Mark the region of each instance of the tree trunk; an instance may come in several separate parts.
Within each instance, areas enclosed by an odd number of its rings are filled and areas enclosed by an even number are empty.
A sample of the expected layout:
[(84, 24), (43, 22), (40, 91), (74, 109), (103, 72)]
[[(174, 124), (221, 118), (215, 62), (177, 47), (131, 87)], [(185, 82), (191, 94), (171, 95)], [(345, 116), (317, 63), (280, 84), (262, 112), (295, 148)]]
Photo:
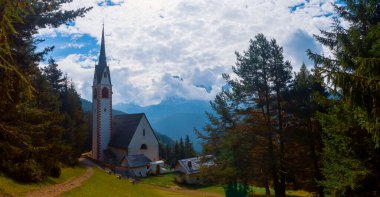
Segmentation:
[(277, 90), (277, 106), (279, 125), (279, 130), (278, 132), (280, 140), (280, 176), (279, 191), (278, 195), (276, 192), (276, 196), (284, 196), (285, 196), (286, 184), (285, 186), (286, 176), (286, 171), (284, 162), (285, 162), (284, 144), (283, 131), (284, 133), (283, 126), (283, 117), (281, 105), (280, 100), (279, 90)]
[[(319, 158), (317, 155), (317, 149), (318, 149), (317, 145), (320, 140), (319, 141), (320, 137), (319, 135), (316, 135), (315, 126), (314, 128), (313, 123), (310, 117), (309, 116), (308, 125), (309, 129), (311, 133), (310, 134), (311, 144), (310, 142), (311, 148), (311, 154), (313, 165), (314, 171), (313, 169), (314, 174), (314, 178), (318, 181), (322, 180), (322, 176), (319, 165)], [(323, 193), (324, 188), (321, 186), (317, 186), (317, 190), (318, 194), (319, 197), (323, 197), (324, 195), (324, 191)]]
[(270, 157), (271, 158), (270, 163), (272, 174), (274, 188), (275, 192), (275, 196), (279, 196), (280, 189), (279, 187), (279, 183), (276, 165), (277, 162), (276, 157), (274, 151), (273, 141), (272, 132), (271, 118), (269, 104), (269, 93), (268, 90), (265, 94), (266, 103), (265, 101), (266, 107), (266, 111), (265, 115), (267, 124), (268, 132), (268, 145)]

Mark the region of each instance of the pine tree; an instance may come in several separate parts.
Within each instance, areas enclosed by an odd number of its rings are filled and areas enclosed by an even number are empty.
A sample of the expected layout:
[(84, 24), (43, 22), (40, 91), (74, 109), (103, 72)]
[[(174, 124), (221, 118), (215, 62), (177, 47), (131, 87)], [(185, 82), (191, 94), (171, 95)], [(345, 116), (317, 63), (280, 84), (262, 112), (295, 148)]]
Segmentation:
[[(238, 79), (231, 79), (229, 75), (224, 74), (224, 77), (231, 86), (236, 102), (240, 103), (246, 109), (252, 108), (258, 110), (249, 110), (255, 114), (259, 109), (266, 122), (267, 140), (267, 148), (269, 155), (268, 165), (270, 166), (270, 172), (274, 187), (276, 196), (285, 196), (285, 174), (287, 173), (285, 167), (285, 153), (283, 133), (283, 110), (282, 103), (284, 100), (283, 94), (287, 91), (291, 76), (291, 67), (289, 62), (284, 62), (282, 53), (282, 47), (278, 46), (275, 40), (268, 41), (266, 37), (262, 34), (255, 35), (255, 40), (250, 40), (250, 44), (249, 49), (241, 54), (236, 51), (237, 62), (235, 67), (233, 67), (233, 71), (238, 77)], [(279, 144), (275, 143), (275, 139), (279, 139)], [(277, 145), (279, 150), (279, 155), (277, 152)], [(252, 117), (257, 115), (251, 114)]]
[(308, 51), (309, 56), (319, 65), (318, 69), (335, 87), (339, 92), (340, 95), (348, 99), (347, 101), (360, 110), (354, 110), (359, 120), (359, 124), (371, 133), (376, 143), (379, 144), (380, 140), (380, 73), (379, 69), (380, 61), (380, 30), (379, 26), (380, 18), (380, 8), (378, 0), (361, 1), (346, 0), (340, 5), (334, 5), (337, 15), (350, 23), (349, 28), (344, 28), (341, 24), (339, 19), (335, 19), (333, 23), (333, 29), (331, 32), (321, 31), (322, 36), (315, 36), (319, 42), (332, 50), (334, 55), (332, 58), (322, 56)]
[(53, 91), (52, 86), (39, 69), (38, 64), (53, 47), (49, 47), (41, 52), (36, 52), (36, 46), (40, 41), (34, 37), (39, 28), (50, 26), (55, 27), (73, 20), (78, 16), (82, 16), (90, 9), (86, 8), (65, 11), (60, 9), (63, 4), (72, 0), (48, 1), (12, 1), (6, 0), (0, 2), (0, 71), (0, 147), (4, 148), (0, 160), (1, 166), (0, 170), (13, 178), (23, 181), (41, 181), (48, 176), (60, 176), (60, 157), (66, 153), (61, 141), (62, 128), (60, 124), (62, 117), (59, 112), (59, 103), (57, 95)]
[(201, 132), (197, 131), (199, 137), (206, 141), (203, 145), (203, 155), (213, 155), (215, 165), (211, 168), (203, 168), (200, 173), (209, 180), (224, 185), (226, 196), (246, 196), (249, 190), (248, 183), (252, 180), (253, 172), (252, 163), (254, 159), (250, 153), (254, 144), (253, 142), (252, 135), (248, 135), (250, 130), (249, 125), (243, 122), (239, 123), (238, 117), (236, 113), (236, 109), (231, 99), (231, 95), (226, 92), (219, 93), (211, 104), (212, 107), (216, 113), (216, 115), (208, 114), (210, 122), (204, 128), (206, 135), (203, 135)]
[(69, 83), (66, 76), (60, 95), (62, 103), (60, 111), (64, 116), (63, 127), (65, 128), (65, 132), (62, 139), (65, 144), (69, 146), (71, 150), (71, 154), (63, 160), (68, 164), (73, 165), (76, 163), (76, 160), (85, 149), (84, 145), (89, 129), (84, 118), (84, 113), (81, 106), (80, 96), (76, 91), (74, 87), (72, 82)]
[(179, 158), (177, 159), (185, 159), (185, 147), (184, 142), (181, 136), (178, 146), (179, 144)]
[(53, 58), (50, 58), (48, 61), (48, 66), (46, 66), (43, 70), (44, 74), (51, 85), (53, 89), (57, 94), (61, 91), (63, 87), (63, 82), (67, 79), (63, 78), (63, 74), (61, 70), (59, 68), (58, 70), (58, 65)]
[(178, 141), (176, 139), (173, 152), (173, 157), (174, 157), (173, 161), (172, 166), (175, 165), (176, 165), (177, 162), (180, 158), (180, 150)]
[(191, 158), (196, 156), (196, 153), (194, 149), (191, 141), (190, 140), (188, 135), (186, 135), (184, 147), (185, 151), (185, 158)]
[[(325, 89), (323, 81), (318, 73), (316, 72), (311, 73), (304, 63), (301, 67), (299, 72), (295, 74), (291, 89), (288, 95), (286, 110), (291, 116), (289, 127), (287, 134), (287, 138), (292, 139), (291, 143), (288, 143), (289, 151), (293, 153), (289, 158), (291, 167), (290, 167), (294, 173), (293, 181), (301, 185), (304, 185), (313, 190), (318, 192), (319, 196), (324, 196), (323, 187), (316, 182), (322, 180), (320, 156), (322, 145), (322, 130), (316, 115), (318, 111), (322, 112), (326, 110), (326, 107), (321, 104), (327, 99), (328, 95)], [(302, 169), (307, 169), (311, 166), (313, 166), (313, 171), (301, 170)], [(307, 184), (311, 182), (311, 187)], [(304, 177), (302, 179), (297, 177)]]
[[(307, 51), (309, 55), (317, 65), (317, 71), (321, 73), (333, 88), (332, 92), (334, 97), (326, 102), (329, 106), (329, 112), (318, 115), (323, 130), (322, 173), (326, 179), (321, 182), (328, 194), (337, 195), (370, 195), (368, 191), (375, 190), (379, 191), (379, 182), (380, 172), (372, 166), (378, 166), (379, 151), (372, 150), (380, 144), (380, 106), (380, 93), (379, 48), (380, 38), (379, 33), (380, 9), (379, 2), (375, 0), (361, 1), (345, 0), (339, 5), (334, 5), (337, 16), (348, 22), (348, 26), (344, 27), (338, 18), (334, 18), (332, 31), (321, 31), (322, 36), (315, 36), (318, 41), (333, 51), (333, 57), (327, 57)], [(368, 138), (372, 138), (372, 142)]]

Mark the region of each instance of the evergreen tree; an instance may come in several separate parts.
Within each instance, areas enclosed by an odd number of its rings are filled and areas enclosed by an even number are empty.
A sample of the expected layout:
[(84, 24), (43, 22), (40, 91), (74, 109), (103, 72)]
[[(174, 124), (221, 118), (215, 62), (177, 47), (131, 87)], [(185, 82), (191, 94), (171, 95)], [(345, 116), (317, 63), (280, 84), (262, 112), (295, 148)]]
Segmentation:
[(59, 67), (58, 66), (53, 58), (50, 58), (48, 61), (48, 66), (43, 69), (43, 71), (48, 81), (51, 85), (53, 89), (56, 93), (58, 93), (62, 90), (63, 86), (63, 82), (67, 79), (63, 78), (63, 74), (61, 70), (57, 68)]
[[(224, 77), (231, 86), (236, 102), (243, 104), (244, 108), (250, 108), (260, 110), (266, 122), (267, 138), (267, 149), (270, 157), (267, 165), (271, 166), (270, 171), (271, 177), (273, 181), (276, 196), (285, 196), (285, 175), (287, 172), (285, 168), (285, 153), (283, 133), (283, 110), (282, 103), (284, 100), (283, 96), (287, 90), (291, 77), (291, 67), (289, 62), (284, 62), (282, 52), (282, 47), (278, 46), (275, 40), (268, 41), (263, 34), (258, 34), (254, 40), (250, 40), (250, 44), (249, 49), (242, 54), (236, 52), (237, 60), (236, 66), (232, 69), (239, 79), (231, 79), (229, 75), (224, 75)], [(274, 139), (279, 139), (279, 147), (274, 143)], [(255, 113), (258, 110), (249, 110)]]
[(61, 141), (63, 130), (60, 124), (62, 120), (59, 109), (58, 95), (54, 93), (52, 86), (38, 67), (38, 63), (43, 60), (43, 56), (54, 47), (49, 47), (41, 52), (36, 52), (36, 46), (41, 40), (35, 40), (34, 36), (39, 28), (50, 26), (55, 27), (73, 20), (79, 16), (83, 16), (88, 9), (84, 8), (76, 10), (61, 10), (61, 5), (71, 0), (49, 1), (13, 1), (5, 0), (0, 2), (0, 50), (0, 113), (0, 144), (2, 155), (0, 159), (1, 171), (16, 179), (23, 181), (40, 181), (49, 176), (59, 176), (60, 172), (59, 158), (66, 153)]
[[(333, 51), (333, 57), (326, 57), (308, 51), (310, 58), (314, 60), (317, 65), (317, 71), (323, 75), (333, 88), (332, 92), (335, 96), (327, 102), (330, 108), (328, 113), (322, 113), (318, 116), (322, 126), (323, 132), (322, 173), (325, 178), (321, 183), (328, 194), (337, 196), (350, 195), (370, 195), (368, 191), (379, 190), (379, 170), (372, 166), (378, 166), (379, 150), (374, 148), (379, 146), (380, 136), (380, 106), (380, 94), (379, 87), (380, 81), (379, 62), (379, 30), (380, 10), (379, 2), (375, 0), (361, 1), (345, 0), (339, 5), (334, 5), (337, 15), (348, 22), (347, 28), (343, 27), (338, 18), (334, 19), (332, 32), (321, 31), (322, 36), (315, 36), (318, 41)], [(372, 138), (374, 143), (368, 139)]]
[[(327, 100), (328, 95), (325, 89), (323, 81), (318, 72), (311, 73), (304, 63), (301, 67), (299, 72), (295, 74), (291, 89), (288, 95), (286, 110), (291, 116), (287, 131), (287, 138), (292, 139), (292, 143), (288, 143), (289, 151), (294, 154), (289, 155), (290, 167), (295, 174), (290, 177), (294, 177), (292, 181), (309, 189), (318, 192), (319, 196), (323, 196), (323, 188), (316, 181), (322, 180), (320, 156), (322, 145), (322, 141), (321, 136), (322, 132), (320, 124), (316, 117), (316, 113), (325, 111), (326, 107), (321, 104), (323, 100)], [(311, 166), (313, 166), (313, 171), (299, 170), (297, 169), (307, 169)]]
[(344, 0), (341, 5), (335, 5), (335, 10), (339, 17), (350, 23), (347, 29), (342, 26), (339, 19), (335, 19), (333, 23), (333, 29), (331, 32), (321, 31), (322, 36), (315, 36), (319, 42), (332, 50), (334, 55), (332, 58), (312, 53), (309, 49), (308, 55), (318, 64), (318, 69), (337, 89), (340, 95), (348, 99), (347, 101), (352, 104), (355, 112), (358, 119), (360, 119), (359, 124), (372, 134), (372, 135), (378, 146), (380, 139), (380, 88), (380, 70), (378, 69), (380, 64), (380, 38), (379, 34), (380, 10), (379, 2), (375, 0), (364, 1)]
[(186, 135), (184, 147), (185, 151), (185, 158), (191, 158), (196, 156), (196, 153), (194, 149), (191, 141), (190, 140), (188, 135)]
[(185, 147), (184, 142), (181, 136), (179, 143), (179, 156), (178, 160), (181, 159), (185, 159)]
[(173, 161), (174, 159), (173, 165), (175, 165), (180, 158), (180, 150), (178, 141), (176, 139), (173, 152), (174, 156), (174, 157)]
[(323, 128), (323, 138), (322, 166), (322, 172), (325, 178), (319, 183), (324, 186), (326, 194), (334, 196), (369, 196), (373, 195), (372, 191), (379, 191), (379, 171), (377, 166), (379, 166), (380, 151), (374, 148), (375, 143), (371, 140), (370, 135), (360, 127), (354, 114), (351, 113), (352, 107), (348, 104), (343, 102), (331, 108), (329, 113), (321, 113), (318, 115)]
[(70, 84), (68, 81), (66, 76), (60, 95), (62, 103), (60, 111), (64, 116), (63, 127), (65, 128), (65, 132), (62, 139), (65, 144), (68, 145), (70, 150), (71, 150), (69, 155), (61, 159), (68, 164), (73, 165), (76, 163), (76, 160), (85, 149), (84, 145), (89, 129), (86, 123), (83, 110), (82, 110), (80, 98), (79, 94), (76, 91), (74, 87), (72, 81)]
[[(215, 156), (211, 158), (216, 163), (212, 168), (201, 168), (201, 174), (209, 180), (224, 185), (226, 196), (246, 196), (249, 191), (248, 182), (253, 180), (253, 172), (252, 163), (254, 159), (250, 153), (254, 144), (253, 136), (249, 134), (250, 129), (249, 125), (244, 122), (239, 123), (239, 118), (236, 112), (236, 107), (232, 101), (229, 93), (221, 91), (211, 103), (212, 107), (216, 113), (216, 115), (208, 114), (210, 122), (204, 128), (206, 135), (203, 135), (201, 132), (197, 131), (199, 137), (205, 140), (203, 147), (203, 154), (208, 155), (210, 154)], [(210, 159), (210, 158), (204, 157), (204, 159)]]

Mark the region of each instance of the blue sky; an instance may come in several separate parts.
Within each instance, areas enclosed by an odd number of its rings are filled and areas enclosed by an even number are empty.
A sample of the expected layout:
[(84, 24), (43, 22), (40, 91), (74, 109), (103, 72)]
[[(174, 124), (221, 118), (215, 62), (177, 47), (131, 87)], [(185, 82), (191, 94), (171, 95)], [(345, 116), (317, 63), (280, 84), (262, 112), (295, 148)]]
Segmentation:
[(55, 50), (47, 56), (56, 59), (61, 70), (69, 74), (82, 97), (90, 100), (93, 71), (98, 56), (102, 24), (104, 20), (106, 37), (106, 51), (113, 81), (114, 103), (132, 103), (144, 106), (159, 103), (167, 98), (175, 96), (191, 100), (211, 100), (224, 84), (221, 74), (230, 72), (236, 60), (234, 52), (246, 50), (250, 39), (259, 33), (264, 33), (268, 39), (275, 38), (284, 48), (284, 57), (291, 62), (296, 71), (304, 61), (308, 65), (312, 64), (305, 54), (306, 48), (329, 56), (329, 51), (321, 46), (312, 38), (312, 34), (319, 34), (319, 29), (329, 30), (333, 11), (331, 4), (333, 0), (204, 0), (109, 0), (105, 2), (101, 0), (75, 0), (71, 3), (65, 4), (61, 9), (76, 9), (84, 6), (93, 8), (85, 17), (79, 18), (73, 23), (55, 29), (51, 28), (42, 29), (37, 36), (46, 40), (38, 47), (55, 46)]

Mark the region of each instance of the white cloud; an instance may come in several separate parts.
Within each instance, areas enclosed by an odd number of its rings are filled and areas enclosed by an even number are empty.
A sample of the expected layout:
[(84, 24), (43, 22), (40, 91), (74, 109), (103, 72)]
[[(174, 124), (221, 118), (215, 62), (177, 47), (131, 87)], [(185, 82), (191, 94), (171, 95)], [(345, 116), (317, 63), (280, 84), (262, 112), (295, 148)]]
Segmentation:
[(82, 43), (66, 43), (58, 47), (61, 49), (71, 48), (75, 48), (79, 49), (84, 47), (84, 44)]
[[(312, 0), (308, 2), (299, 0), (279, 0), (275, 1), (259, 0), (194, 0), (190, 1), (182, 0), (121, 0), (113, 1), (118, 6), (103, 7), (97, 6), (102, 0), (74, 0), (71, 4), (64, 5), (64, 9), (73, 9), (85, 6), (93, 6), (93, 9), (82, 18), (77, 19), (75, 25), (70, 27), (62, 26), (56, 30), (48, 29), (40, 30), (40, 34), (44, 36), (55, 36), (57, 32), (67, 35), (74, 35), (87, 34), (95, 38), (100, 42), (102, 22), (104, 19), (106, 35), (106, 48), (113, 81), (115, 103), (122, 102), (133, 102), (143, 105), (155, 104), (168, 97), (176, 95), (188, 99), (212, 99), (221, 88), (223, 84), (221, 73), (230, 71), (236, 60), (234, 52), (246, 50), (249, 44), (249, 40), (259, 33), (264, 33), (269, 39), (275, 38), (280, 45), (284, 46), (285, 58), (292, 61), (293, 67), (298, 68), (305, 59), (305, 49), (294, 46), (309, 46), (318, 51), (328, 52), (312, 40), (312, 34), (319, 34), (319, 29), (328, 29), (331, 23), (330, 19), (323, 15), (332, 12), (331, 0)], [(83, 69), (84, 65), (93, 65), (96, 58), (73, 54), (58, 61), (61, 69), (69, 74), (77, 85), (83, 97), (89, 99), (92, 80), (93, 70)], [(303, 6), (290, 13), (290, 8), (303, 2)], [(172, 78), (174, 74), (184, 78), (184, 82), (179, 82)], [(198, 85), (214, 88), (209, 93)], [(302, 40), (297, 39), (301, 34)]]

